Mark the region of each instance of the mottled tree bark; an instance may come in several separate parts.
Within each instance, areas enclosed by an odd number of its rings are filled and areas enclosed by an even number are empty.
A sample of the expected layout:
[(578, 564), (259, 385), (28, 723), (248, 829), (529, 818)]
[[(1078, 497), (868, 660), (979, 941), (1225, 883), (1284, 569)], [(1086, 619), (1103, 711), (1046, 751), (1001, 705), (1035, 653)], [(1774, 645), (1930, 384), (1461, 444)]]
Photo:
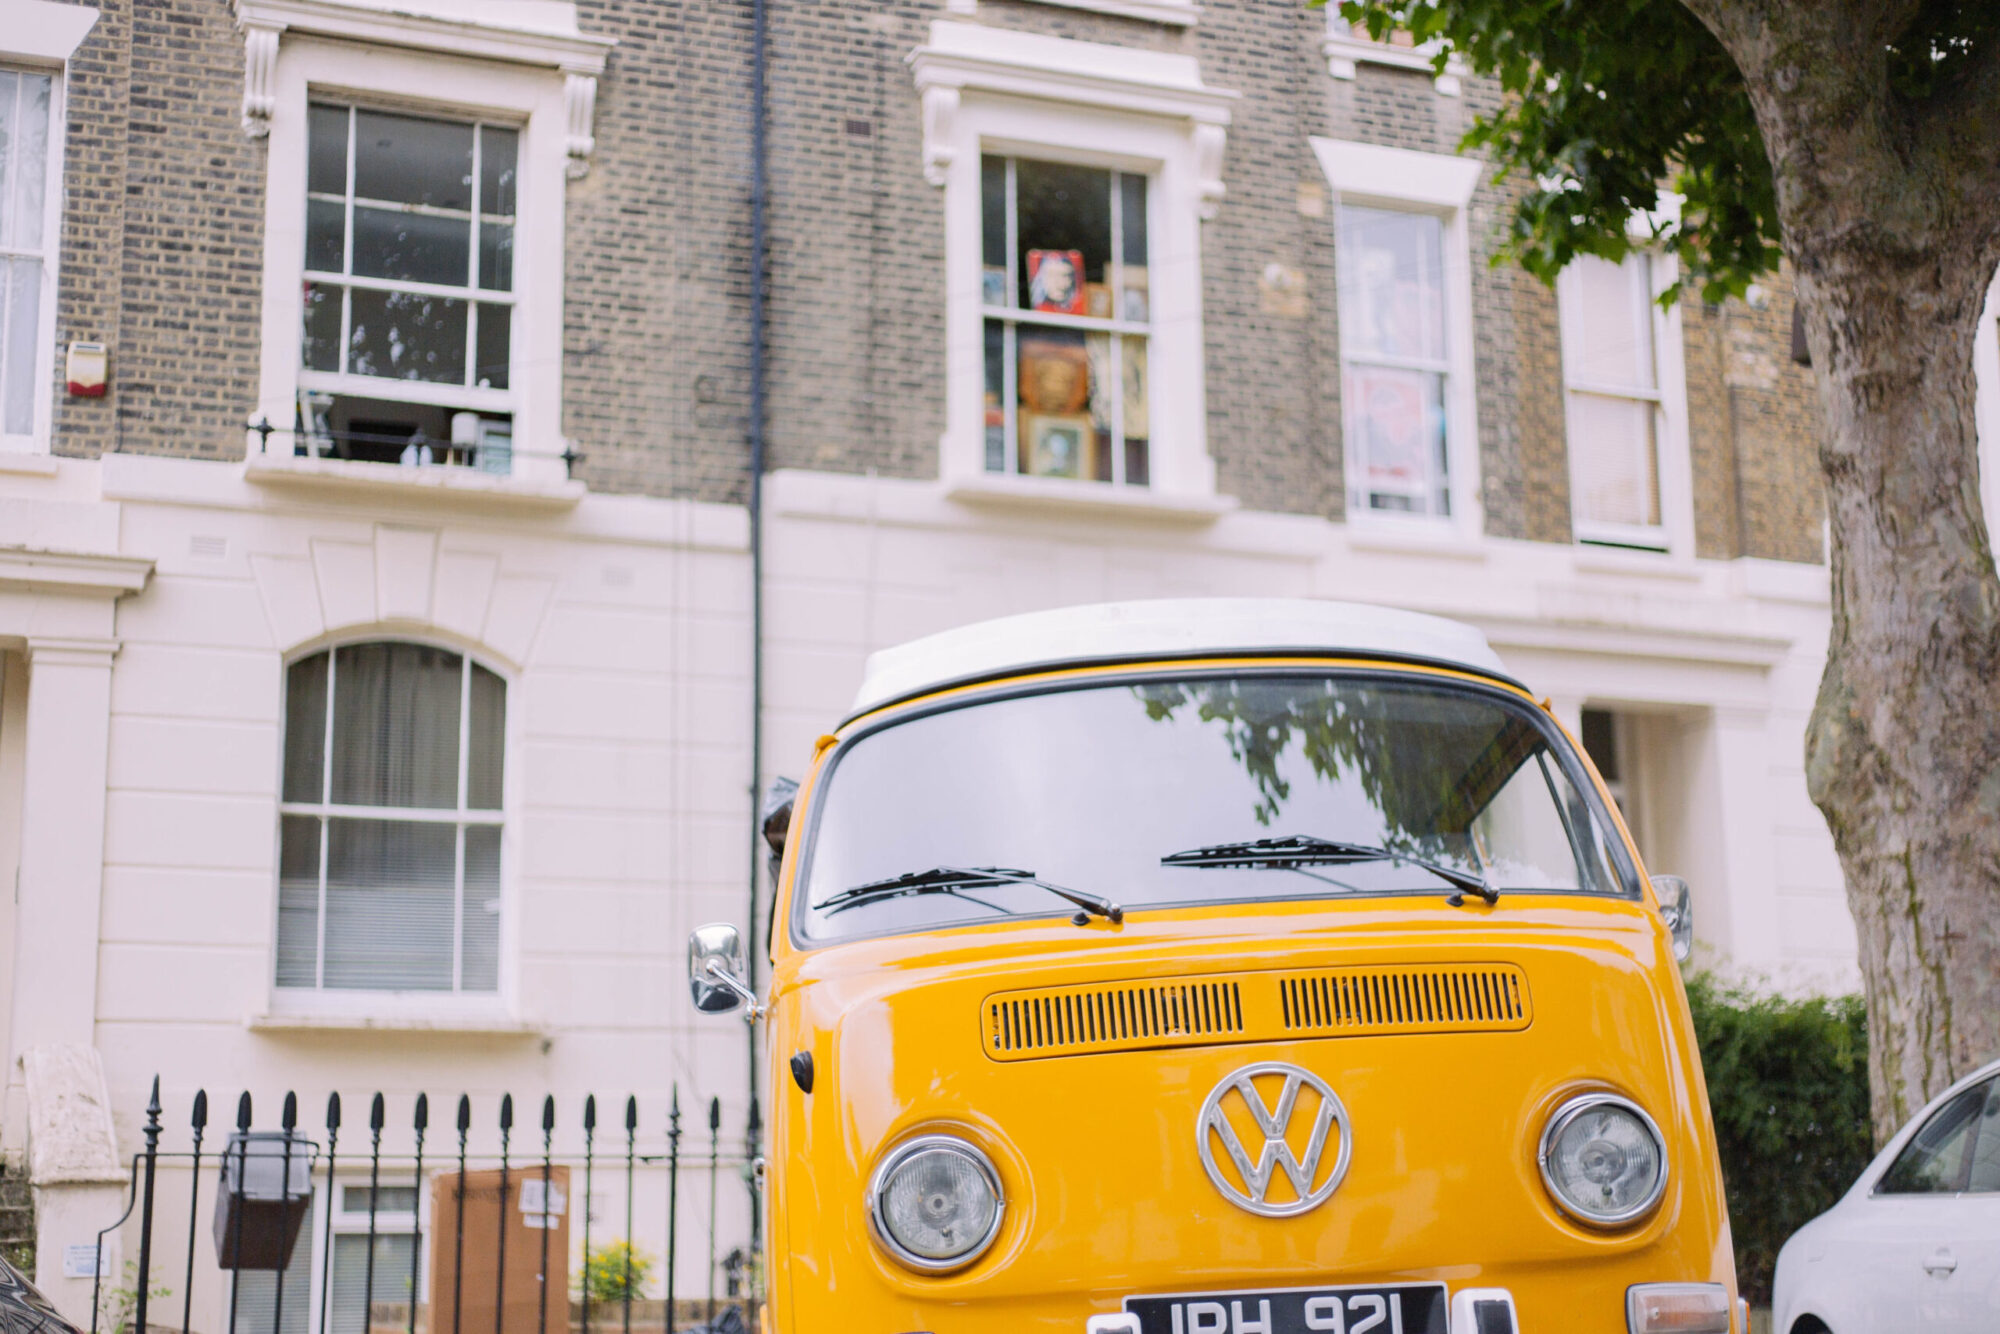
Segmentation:
[(1887, 51), (1923, 9), (1918, 0), (1683, 0), (1725, 44), (1745, 78), (1776, 177), (1785, 252), (1793, 266), (1828, 429), (1822, 448), (1832, 542), (1832, 628), (1829, 657), (1806, 743), (1808, 785), (1836, 840), (1857, 930), (1869, 1014), (1874, 1128), (1880, 1143), (1941, 1088), (2000, 1051), (2000, 590), (1978, 488), (1972, 348), (1985, 294), (2000, 257), (2000, 52), (1983, 51), (1979, 66), (1944, 94), (1913, 101), (1893, 89)]

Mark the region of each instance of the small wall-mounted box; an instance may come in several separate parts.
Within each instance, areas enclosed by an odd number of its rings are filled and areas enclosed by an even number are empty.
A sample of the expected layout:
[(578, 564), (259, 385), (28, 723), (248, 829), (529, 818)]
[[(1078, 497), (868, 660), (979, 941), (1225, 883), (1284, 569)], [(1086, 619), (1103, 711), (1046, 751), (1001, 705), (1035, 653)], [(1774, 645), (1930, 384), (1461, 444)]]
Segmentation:
[(68, 393), (76, 397), (102, 397), (106, 392), (108, 377), (108, 349), (106, 344), (99, 342), (71, 342), (68, 347), (66, 362), (66, 377)]

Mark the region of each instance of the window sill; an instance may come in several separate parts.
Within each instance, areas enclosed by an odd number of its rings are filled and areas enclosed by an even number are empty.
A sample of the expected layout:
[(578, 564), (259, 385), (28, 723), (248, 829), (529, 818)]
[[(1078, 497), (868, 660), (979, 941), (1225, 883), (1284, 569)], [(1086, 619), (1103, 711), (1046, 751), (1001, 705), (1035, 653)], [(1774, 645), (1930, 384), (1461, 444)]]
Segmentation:
[(1426, 556), (1472, 562), (1484, 562), (1488, 557), (1488, 548), (1482, 540), (1465, 537), (1456, 526), (1439, 521), (1413, 520), (1407, 524), (1367, 520), (1357, 521), (1348, 522), (1348, 545), (1351, 550), (1389, 554)]
[(253, 455), (246, 464), (245, 479), (259, 485), (362, 497), (401, 495), (521, 509), (563, 510), (575, 507), (587, 493), (584, 483), (573, 480), (545, 482), (481, 473), (470, 469), (442, 466), (410, 467), (394, 464), (293, 456)]
[(1239, 507), (1235, 497), (1172, 495), (1137, 487), (1116, 487), (1108, 483), (1002, 475), (974, 474), (948, 480), (944, 493), (949, 500), (970, 506), (1070, 514), (1115, 515), (1156, 522), (1189, 525), (1208, 525)]
[(1687, 582), (1698, 581), (1702, 572), (1691, 562), (1676, 557), (1669, 552), (1579, 544), (1573, 554), (1573, 567), (1580, 573), (1634, 575)]
[(282, 1006), (245, 1018), (245, 1027), (253, 1031), (272, 1033), (332, 1033), (377, 1032), (531, 1038), (545, 1035), (545, 1027), (514, 1017), (497, 1008), (464, 1009), (460, 1007), (400, 1010), (392, 1003), (381, 1008), (368, 1010), (286, 1008)]
[(0, 447), (0, 473), (7, 473), (52, 476), (58, 472), (59, 466), (55, 457), (48, 453), (35, 450)]

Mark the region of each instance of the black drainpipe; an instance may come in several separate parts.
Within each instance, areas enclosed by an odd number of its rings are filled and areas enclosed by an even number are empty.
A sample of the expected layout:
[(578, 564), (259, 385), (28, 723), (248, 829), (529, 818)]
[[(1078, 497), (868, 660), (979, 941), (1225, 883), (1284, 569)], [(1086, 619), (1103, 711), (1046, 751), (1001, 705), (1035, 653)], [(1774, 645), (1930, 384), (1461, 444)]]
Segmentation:
[[(765, 470), (765, 288), (767, 257), (765, 222), (767, 159), (766, 130), (767, 0), (751, 0), (752, 39), (752, 177), (751, 181), (749, 403), (749, 481), (748, 510), (752, 589), (751, 620), (752, 648), (750, 838), (746, 959), (751, 987), (757, 990), (759, 903), (758, 877), (763, 847), (758, 815), (762, 788), (761, 756), (763, 685), (762, 483)], [(749, 1117), (746, 1139), (753, 1164), (760, 1153), (757, 1106), (759, 1057), (756, 1025), (747, 1025)], [(761, 1191), (753, 1171), (749, 1180), (753, 1254), (761, 1252)]]

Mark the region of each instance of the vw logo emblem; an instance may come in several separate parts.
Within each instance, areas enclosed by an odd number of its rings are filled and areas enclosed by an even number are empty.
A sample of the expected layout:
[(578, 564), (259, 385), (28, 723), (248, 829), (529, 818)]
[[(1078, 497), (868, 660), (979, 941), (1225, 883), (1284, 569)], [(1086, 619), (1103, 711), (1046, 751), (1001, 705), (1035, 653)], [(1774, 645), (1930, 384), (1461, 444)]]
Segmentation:
[[(1296, 1216), (1316, 1208), (1335, 1191), (1348, 1169), (1352, 1147), (1348, 1112), (1323, 1078), (1283, 1061), (1247, 1065), (1226, 1076), (1208, 1094), (1198, 1115), (1198, 1155), (1213, 1185), (1233, 1203), (1252, 1214), (1276, 1218)], [(1305, 1118), (1309, 1128), (1302, 1153), (1295, 1152), (1294, 1118)], [(1272, 1185), (1280, 1170), (1291, 1188), (1272, 1199)], [(1326, 1165), (1329, 1136), (1339, 1136), (1330, 1167)], [(1217, 1158), (1218, 1145), (1235, 1171), (1231, 1174)], [(1255, 1156), (1238, 1127), (1250, 1129)], [(1268, 1101), (1265, 1090), (1276, 1092), (1275, 1102)]]

